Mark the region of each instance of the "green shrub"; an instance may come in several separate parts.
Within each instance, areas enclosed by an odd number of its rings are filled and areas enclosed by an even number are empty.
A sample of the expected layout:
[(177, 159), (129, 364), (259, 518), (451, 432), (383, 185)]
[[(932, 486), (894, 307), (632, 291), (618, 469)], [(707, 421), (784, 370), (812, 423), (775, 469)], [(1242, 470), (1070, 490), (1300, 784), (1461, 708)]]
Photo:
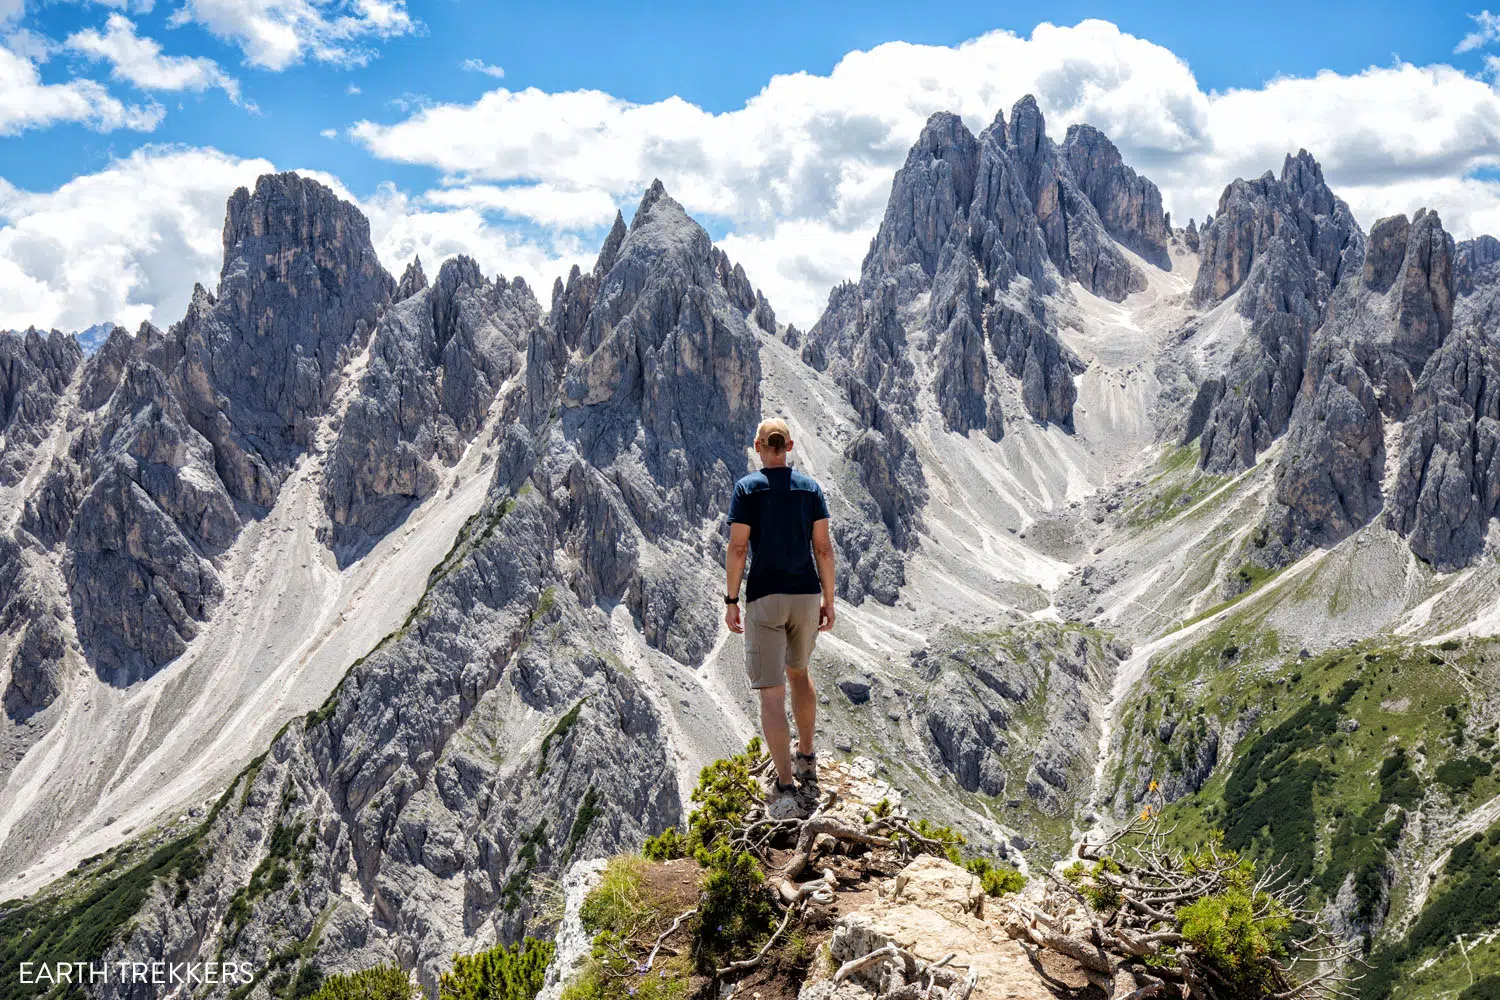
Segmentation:
[(1456, 792), (1468, 792), (1479, 779), (1489, 775), (1494, 768), (1490, 762), (1478, 757), (1452, 758), (1439, 765), (1435, 770), (1435, 777), (1442, 784)]
[(1459, 995), (1458, 1000), (1500, 1000), (1500, 974), (1489, 974), (1477, 980), (1469, 986)]
[(1284, 957), (1281, 938), (1290, 930), (1291, 920), (1288, 912), (1268, 897), (1253, 898), (1249, 890), (1237, 887), (1195, 901), (1180, 908), (1177, 913), (1183, 936), (1231, 982), (1242, 988), (1251, 990), (1261, 987), (1268, 971), (1267, 959)]
[(696, 956), (701, 970), (709, 973), (725, 959), (735, 957), (769, 933), (773, 920), (773, 912), (764, 889), (764, 877), (754, 856), (744, 851), (735, 851), (728, 843), (722, 843), (711, 851), (706, 848), (698, 849), (697, 860), (707, 870), (699, 910)]
[(547, 968), (555, 954), (555, 945), (551, 942), (529, 938), (509, 947), (503, 945), (472, 955), (455, 955), (452, 970), (439, 979), (439, 1000), (535, 1000), (543, 985)]
[(1027, 878), (1015, 869), (983, 857), (974, 857), (963, 863), (966, 869), (980, 878), (981, 886), (986, 894), (996, 897), (1021, 890), (1027, 883)]
[(675, 826), (671, 826), (655, 837), (648, 838), (643, 846), (642, 853), (647, 859), (655, 861), (665, 861), (687, 857), (690, 852), (688, 845), (688, 837), (679, 834)]
[(351, 973), (334, 975), (326, 978), (313, 996), (313, 1000), (414, 1000), (415, 992), (408, 973), (395, 966), (380, 965)]

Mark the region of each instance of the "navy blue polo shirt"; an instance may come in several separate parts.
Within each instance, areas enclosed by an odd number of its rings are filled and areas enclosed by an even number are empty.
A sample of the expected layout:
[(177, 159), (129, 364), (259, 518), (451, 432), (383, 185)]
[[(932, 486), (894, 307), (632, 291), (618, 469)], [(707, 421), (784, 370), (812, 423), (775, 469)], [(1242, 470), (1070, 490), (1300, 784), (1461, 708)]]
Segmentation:
[(790, 467), (770, 467), (747, 475), (736, 483), (728, 515), (730, 523), (749, 524), (751, 558), (745, 593), (746, 604), (768, 594), (818, 594), (821, 588), (812, 550), (812, 534), (814, 522), (829, 518), (828, 508), (820, 487), (814, 479)]

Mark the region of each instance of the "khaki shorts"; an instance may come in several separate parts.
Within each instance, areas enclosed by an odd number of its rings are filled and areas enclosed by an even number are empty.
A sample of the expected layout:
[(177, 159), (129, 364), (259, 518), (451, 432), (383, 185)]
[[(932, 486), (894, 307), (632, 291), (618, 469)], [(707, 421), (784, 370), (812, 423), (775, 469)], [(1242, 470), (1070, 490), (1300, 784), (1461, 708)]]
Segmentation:
[(746, 670), (751, 686), (758, 689), (785, 685), (787, 670), (802, 671), (807, 668), (817, 635), (821, 603), (820, 594), (772, 594), (758, 598), (745, 606), (744, 637)]

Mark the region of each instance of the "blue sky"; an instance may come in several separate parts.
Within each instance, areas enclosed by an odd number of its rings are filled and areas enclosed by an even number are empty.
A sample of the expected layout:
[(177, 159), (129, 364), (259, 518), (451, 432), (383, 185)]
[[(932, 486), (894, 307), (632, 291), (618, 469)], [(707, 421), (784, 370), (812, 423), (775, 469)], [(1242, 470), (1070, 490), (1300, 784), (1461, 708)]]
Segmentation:
[(1278, 166), (1282, 154), (1306, 144), (1367, 226), (1378, 214), (1433, 204), (1459, 236), (1500, 227), (1500, 100), (1494, 92), (1497, 21), (1466, 5), (1406, 3), (1211, 5), (1033, 3), (611, 4), (478, 3), (474, 0), (0, 0), (0, 104), (0, 325), (176, 320), (194, 280), (213, 281), (225, 189), (269, 168), (310, 170), (358, 201), (371, 217), (386, 267), (399, 272), (406, 256), (463, 253), (542, 285), (571, 262), (589, 259), (615, 205), (628, 209), (655, 173), (750, 272), (784, 316), (810, 324), (832, 281), (851, 276), (878, 220), (891, 174), (931, 110), (956, 109), (976, 130), (1028, 90), (1036, 92), (1056, 138), (1074, 120), (1099, 124), (1158, 185), (1180, 220), (1208, 211), (1227, 180)]

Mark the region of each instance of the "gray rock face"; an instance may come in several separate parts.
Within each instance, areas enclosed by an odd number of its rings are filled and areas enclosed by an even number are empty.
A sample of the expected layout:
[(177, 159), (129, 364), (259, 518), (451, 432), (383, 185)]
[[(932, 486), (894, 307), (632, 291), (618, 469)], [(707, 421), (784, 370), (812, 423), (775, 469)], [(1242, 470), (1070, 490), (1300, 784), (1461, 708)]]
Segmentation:
[(1495, 460), (1500, 441), (1500, 345), (1476, 326), (1456, 331), (1429, 361), (1421, 374), (1405, 429), (1396, 483), (1387, 518), (1391, 527), (1407, 536), (1413, 552), (1441, 570), (1454, 570), (1466, 564), (1482, 550), (1488, 524), (1500, 503), (1500, 464)]
[(1326, 322), (1316, 336), (1277, 475), (1277, 489), (1268, 524), (1267, 547), (1255, 557), (1270, 566), (1284, 565), (1313, 546), (1330, 546), (1374, 519), (1383, 506), (1381, 484), (1385, 471), (1384, 420), (1404, 420), (1412, 401), (1414, 381), (1452, 328), (1454, 304), (1454, 245), (1435, 213), (1422, 210), (1409, 223), (1403, 215), (1381, 220), (1372, 230), (1360, 275), (1341, 284), (1328, 305)]
[(1190, 218), (1188, 224), (1183, 233), (1183, 241), (1185, 246), (1191, 251), (1195, 253), (1199, 252), (1200, 248), (1200, 235), (1194, 219)]
[[(65, 579), (75, 633), (96, 673), (111, 683), (130, 684), (179, 655), (223, 596), (216, 561), (241, 530), (241, 503), (252, 511), (272, 504), (282, 478), (333, 397), (345, 359), (359, 346), (394, 286), (375, 258), (364, 216), (316, 182), (287, 174), (261, 178), (253, 195), (242, 188), (229, 201), (224, 235), (226, 251), (218, 298), (198, 287), (186, 318), (165, 334), (145, 324), (134, 338), (116, 328), (77, 376), (77, 407), (68, 416), (72, 439), (66, 453), (56, 455), (37, 488), (26, 498), (17, 536), (22, 546), (47, 552)], [(31, 351), (45, 362), (15, 412), (36, 414), (42, 388), (56, 398), (77, 364), (78, 348), (71, 338), (36, 339)], [(17, 687), (12, 702), (38, 706), (34, 697), (51, 685), (33, 683), (28, 694)], [(459, 382), (473, 382), (477, 369), (465, 365)], [(32, 650), (52, 647), (39, 635)]]
[(1359, 228), (1347, 206), (1333, 195), (1323, 179), (1320, 166), (1305, 149), (1286, 157), (1279, 179), (1269, 171), (1254, 181), (1238, 179), (1227, 186), (1220, 199), (1217, 213), (1200, 231), (1200, 270), (1191, 295), (1197, 303), (1220, 302), (1246, 282), (1256, 261), (1268, 250), (1279, 233), (1305, 255), (1324, 295), (1341, 281), (1350, 265), (1359, 261), (1361, 244), (1353, 239)]
[(419, 257), (414, 257), (404, 272), (392, 297), (392, 302), (401, 302), (424, 290), (428, 287), (428, 282)]
[(1045, 122), (1034, 98), (1028, 95), (1014, 105), (1006, 138), (1008, 151), (1021, 173), (1022, 181), (1046, 245), (1048, 256), (1063, 276), (1076, 278), (1086, 289), (1114, 301), (1122, 300), (1128, 293), (1145, 288), (1145, 276), (1136, 271), (1111, 240), (1097, 210), (1081, 190), (1064, 156), (1045, 133)]
[[(638, 844), (678, 816), (677, 787), (662, 722), (632, 676), (596, 651), (613, 647), (610, 633), (559, 584), (555, 511), (540, 487), (507, 497), (499, 487), (483, 515), (490, 528), (469, 535), (451, 571), (428, 593), (410, 627), (373, 651), (349, 674), (324, 710), (292, 723), (258, 767), (240, 780), (203, 840), (204, 870), (180, 892), (164, 882), (153, 890), (110, 960), (166, 955), (185, 960), (240, 959), (262, 966), (290, 940), (315, 940), (317, 960), (329, 970), (397, 960), (413, 967), (428, 989), (472, 935), (515, 937), (545, 903), (538, 873)], [(266, 892), (245, 893), (245, 873), (263, 864), (284, 874)], [(145, 996), (149, 993), (118, 982), (105, 989), (107, 997)], [(240, 919), (222, 919), (235, 899), (248, 908)], [(556, 470), (533, 467), (534, 481), (550, 481)], [(334, 905), (350, 893), (366, 902), (361, 906)]]
[(1273, 509), (1265, 542), (1271, 550), (1261, 555), (1269, 565), (1284, 565), (1313, 546), (1334, 544), (1372, 520), (1382, 508), (1381, 481), (1385, 462), (1384, 427), (1376, 388), (1346, 342), (1324, 341), (1310, 359), (1298, 411), (1287, 434), (1286, 457), (1278, 466)]
[(1500, 269), (1494, 265), (1500, 264), (1500, 241), (1493, 236), (1483, 235), (1476, 238), (1459, 243), (1456, 248), (1455, 277), (1456, 290), (1459, 295), (1468, 296), (1481, 286), (1493, 286), (1500, 277)]
[[(222, 596), (222, 585), (210, 560), (229, 546), (241, 526), (234, 503), (214, 473), (212, 446), (190, 426), (165, 376), (152, 365), (132, 360), (96, 424), (74, 446), (78, 480), (63, 491), (80, 490), (80, 499), (63, 535), (64, 562), (79, 639), (99, 675), (116, 684), (127, 684), (179, 655)], [(40, 537), (53, 537), (60, 526), (37, 525)], [(73, 473), (55, 466), (52, 476), (69, 477)]]
[(54, 331), (44, 336), (33, 328), (22, 334), (0, 332), (0, 443), (0, 485), (9, 486), (18, 483), (24, 474), (35, 446), (45, 440), (58, 413), (60, 400), (82, 359), (82, 352), (76, 340)]
[(670, 486), (664, 498), (642, 488), (621, 490), (633, 515), (655, 535), (672, 534), (685, 519), (697, 519), (725, 509), (734, 480), (745, 466), (745, 449), (760, 415), (758, 348), (750, 324), (758, 302), (742, 294), (737, 302), (721, 279), (724, 257), (657, 181), (645, 194), (626, 235), (608, 240), (592, 275), (573, 279), (554, 303), (553, 340), (575, 348), (581, 358), (561, 372), (562, 423), (587, 459), (598, 468), (619, 463)]
[(346, 414), (331, 458), (322, 493), (339, 543), (380, 536), (434, 489), (439, 479), (432, 462), (456, 463), (483, 423), (502, 383), (519, 372), (533, 330), (541, 320), (540, 308), (525, 281), (487, 280), (472, 259), (460, 256), (444, 263), (433, 286), (422, 285), (384, 313), (371, 342), (369, 364)]
[(217, 298), (196, 293), (186, 318), (169, 333), (180, 353), (171, 373), (190, 421), (213, 445), (220, 477), (236, 500), (269, 508), (295, 455), (308, 443), (312, 425), (331, 401), (344, 360), (362, 345), (396, 285), (377, 261), (364, 215), (319, 183), (291, 174), (261, 176), (253, 193), (239, 188), (229, 200), (224, 231), (225, 256)]
[(1167, 252), (1170, 229), (1162, 204), (1160, 192), (1150, 180), (1139, 175), (1125, 164), (1118, 150), (1108, 137), (1092, 126), (1082, 124), (1069, 127), (1062, 148), (1062, 154), (1079, 188), (1096, 210), (1103, 225), (1114, 238), (1158, 266), (1170, 271), (1170, 258)]
[[(1058, 279), (1071, 276), (1096, 293), (1118, 300), (1145, 282), (1112, 240), (1096, 206), (1079, 186), (1068, 158), (1048, 137), (1034, 98), (1018, 101), (1008, 127), (1002, 114), (976, 138), (954, 114), (933, 114), (894, 179), (882, 224), (862, 265), (860, 280), (835, 287), (824, 314), (806, 337), (801, 357), (836, 380), (867, 427), (844, 450), (887, 527), (893, 548), (847, 553), (860, 572), (841, 577), (841, 597), (892, 594), (887, 582), (898, 575), (900, 552), (914, 541), (927, 488), (905, 429), (915, 419), (919, 385), (914, 351), (930, 352), (931, 389), (946, 429), (962, 434), (978, 431), (997, 441), (1006, 433), (999, 372), (1018, 380), (1021, 405), (1033, 419), (1072, 428), (1075, 361), (1052, 330), (1046, 297), (1066, 293)], [(1148, 244), (1164, 226), (1156, 188), (1127, 170), (1108, 141), (1093, 131), (1075, 138), (1077, 160), (1086, 170), (1091, 190), (1119, 229)], [(912, 304), (927, 292), (926, 310)]]
[(44, 572), (39, 571), (32, 553), (28, 553), (10, 536), (0, 534), (0, 632), (20, 639), (8, 663), (9, 677), (3, 696), (4, 711), (12, 719), (24, 719), (49, 706), (64, 691), (64, 657), (66, 638), (63, 625), (67, 610), (57, 599)]
[(1331, 194), (1313, 157), (1302, 151), (1286, 160), (1279, 180), (1268, 172), (1256, 181), (1236, 180), (1224, 190), (1216, 217), (1200, 232), (1200, 268), (1191, 296), (1197, 304), (1211, 304), (1239, 291), (1238, 311), (1249, 323), (1250, 333), (1232, 355), (1225, 376), (1204, 382), (1184, 440), (1201, 435), (1201, 467), (1226, 474), (1253, 466), (1257, 455), (1286, 429), (1301, 381), (1312, 332), (1320, 325), (1330, 294), (1343, 278), (1352, 274), (1363, 259), (1364, 239), (1346, 205)]

